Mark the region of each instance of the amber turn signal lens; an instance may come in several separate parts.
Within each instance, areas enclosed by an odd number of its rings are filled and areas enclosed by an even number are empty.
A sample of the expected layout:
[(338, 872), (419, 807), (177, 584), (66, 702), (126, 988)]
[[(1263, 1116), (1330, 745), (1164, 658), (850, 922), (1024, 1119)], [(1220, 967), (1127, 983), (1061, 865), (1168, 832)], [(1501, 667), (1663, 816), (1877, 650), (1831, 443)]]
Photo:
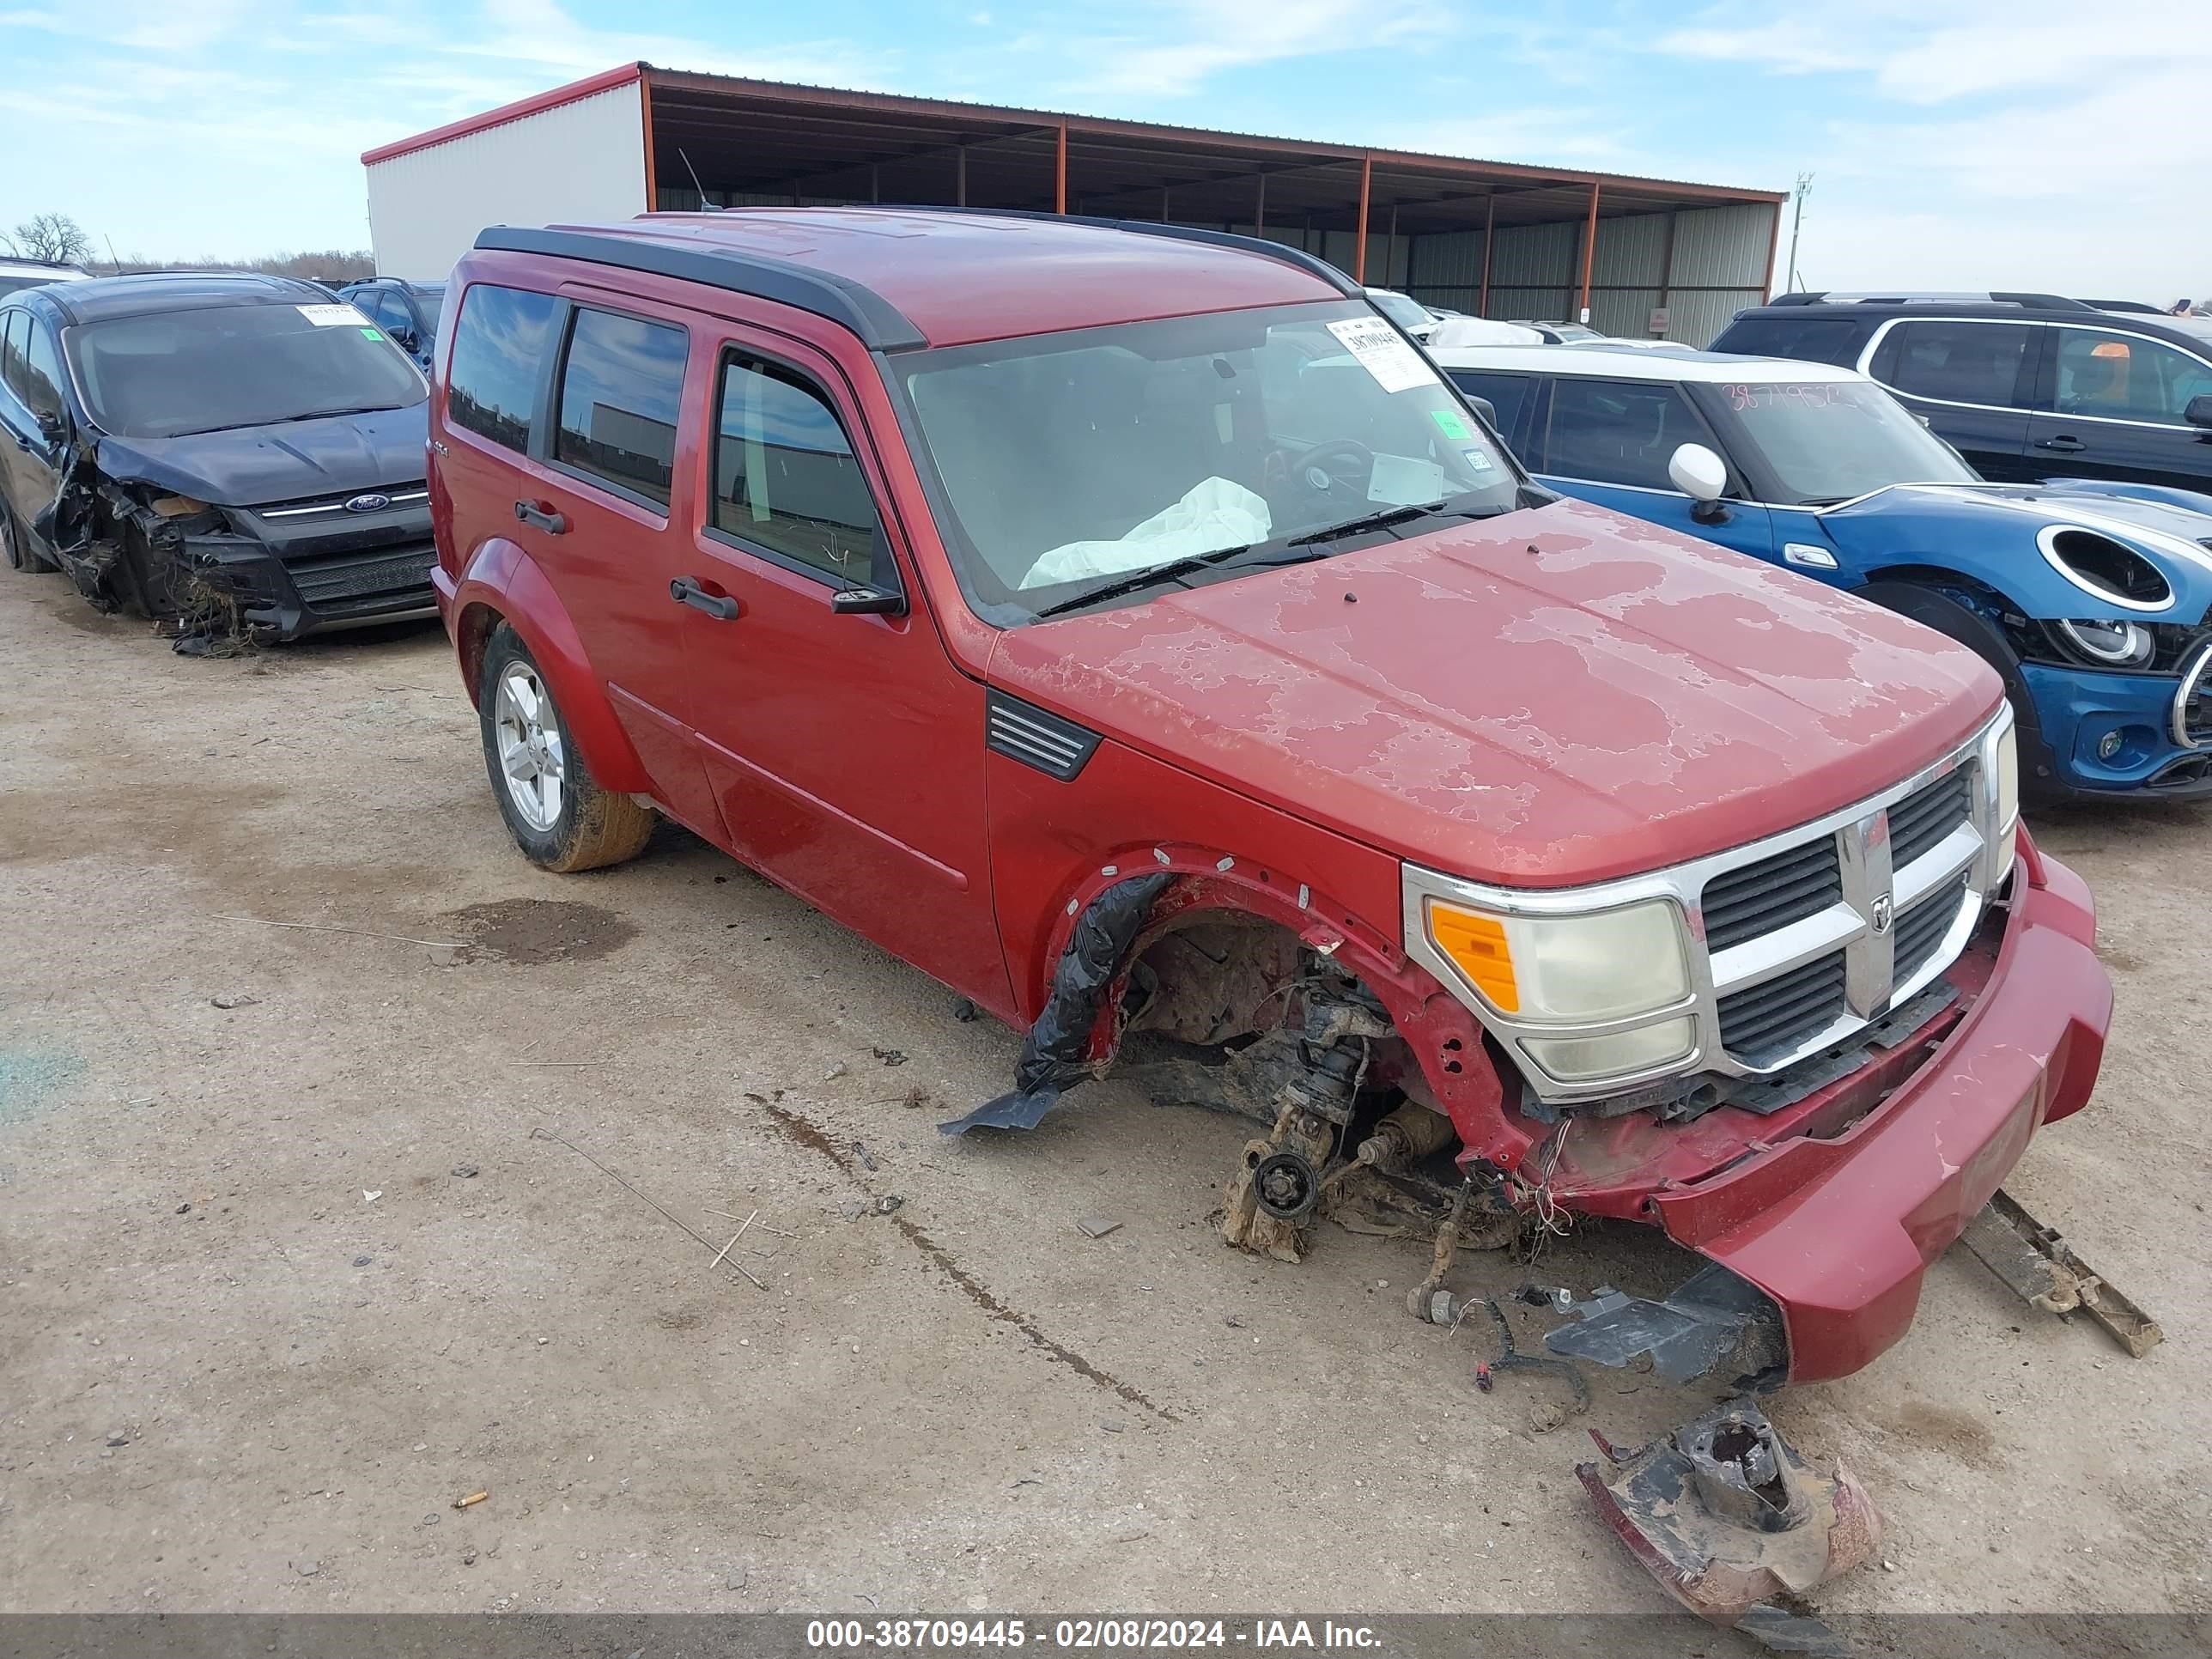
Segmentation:
[(1428, 920), (1430, 933), (1437, 948), (1455, 963), (1493, 1006), (1505, 1014), (1518, 1012), (1519, 997), (1504, 927), (1497, 919), (1451, 907), (1431, 905)]

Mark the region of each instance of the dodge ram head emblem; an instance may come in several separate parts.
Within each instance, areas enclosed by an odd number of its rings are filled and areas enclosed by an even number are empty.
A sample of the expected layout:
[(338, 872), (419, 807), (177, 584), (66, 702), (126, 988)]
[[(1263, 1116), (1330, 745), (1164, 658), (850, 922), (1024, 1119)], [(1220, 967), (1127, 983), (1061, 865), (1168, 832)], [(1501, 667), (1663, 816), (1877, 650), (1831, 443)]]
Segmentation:
[(1877, 937), (1888, 933), (1892, 925), (1893, 914), (1893, 899), (1892, 895), (1885, 893), (1875, 896), (1872, 902), (1870, 914), (1871, 932)]
[(345, 510), (354, 513), (370, 513), (384, 510), (391, 505), (390, 497), (380, 493), (365, 493), (349, 499), (344, 503)]

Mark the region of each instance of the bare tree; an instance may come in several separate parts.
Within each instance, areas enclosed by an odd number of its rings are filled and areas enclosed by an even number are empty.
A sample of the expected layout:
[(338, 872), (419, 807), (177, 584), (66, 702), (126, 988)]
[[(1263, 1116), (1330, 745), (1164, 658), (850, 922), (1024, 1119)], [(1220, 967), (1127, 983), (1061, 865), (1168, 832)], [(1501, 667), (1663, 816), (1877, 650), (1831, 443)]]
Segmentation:
[(20, 258), (79, 264), (90, 256), (93, 246), (88, 235), (72, 217), (64, 214), (50, 212), (40, 214), (17, 226), (9, 240), (13, 252)]

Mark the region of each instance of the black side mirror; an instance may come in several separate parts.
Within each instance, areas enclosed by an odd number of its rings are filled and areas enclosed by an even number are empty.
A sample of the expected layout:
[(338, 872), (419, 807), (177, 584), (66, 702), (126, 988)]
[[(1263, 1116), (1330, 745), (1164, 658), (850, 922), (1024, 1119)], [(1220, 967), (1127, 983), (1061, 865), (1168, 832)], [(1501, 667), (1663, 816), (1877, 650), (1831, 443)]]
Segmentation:
[(833, 594), (830, 605), (834, 614), (855, 615), (903, 616), (908, 611), (907, 600), (902, 593), (871, 586), (864, 586), (842, 590)]
[[(50, 445), (59, 446), (64, 442), (68, 435), (68, 425), (58, 413), (49, 410), (40, 410), (35, 416), (40, 433)], [(2212, 398), (2199, 400), (2212, 404)]]
[(908, 609), (896, 559), (880, 517), (873, 526), (871, 542), (871, 580), (838, 592), (832, 595), (831, 608), (834, 614), (854, 615), (904, 616)]
[(1498, 429), (1498, 419), (1496, 409), (1491, 400), (1479, 397), (1464, 394), (1471, 406), (1493, 430)]
[(2200, 394), (2191, 398), (2185, 410), (2185, 420), (2191, 425), (2212, 431), (2212, 394)]
[(419, 337), (416, 331), (410, 328), (403, 327), (389, 331), (392, 340), (404, 351), (412, 354), (418, 351), (420, 344)]

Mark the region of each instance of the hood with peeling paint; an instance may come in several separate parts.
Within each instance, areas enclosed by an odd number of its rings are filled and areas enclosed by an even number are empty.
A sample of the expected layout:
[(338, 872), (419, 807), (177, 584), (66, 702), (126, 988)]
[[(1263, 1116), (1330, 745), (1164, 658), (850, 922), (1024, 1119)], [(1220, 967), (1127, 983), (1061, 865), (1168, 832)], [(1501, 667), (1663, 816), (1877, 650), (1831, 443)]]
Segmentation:
[(1875, 793), (1960, 744), (1996, 712), (2002, 688), (1978, 657), (1911, 622), (1789, 574), (1584, 502), (1565, 501), (1282, 570), (1253, 573), (1120, 610), (1058, 619), (1001, 635), (989, 665), (992, 682), (1133, 746), (1389, 853), (1466, 878), (1520, 885), (1569, 885), (1659, 867), (1772, 834)]
[(427, 402), (407, 407), (155, 439), (102, 435), (98, 439), (97, 464), (101, 473), (118, 482), (147, 483), (162, 490), (223, 506), (248, 507), (417, 483), (426, 477)]

